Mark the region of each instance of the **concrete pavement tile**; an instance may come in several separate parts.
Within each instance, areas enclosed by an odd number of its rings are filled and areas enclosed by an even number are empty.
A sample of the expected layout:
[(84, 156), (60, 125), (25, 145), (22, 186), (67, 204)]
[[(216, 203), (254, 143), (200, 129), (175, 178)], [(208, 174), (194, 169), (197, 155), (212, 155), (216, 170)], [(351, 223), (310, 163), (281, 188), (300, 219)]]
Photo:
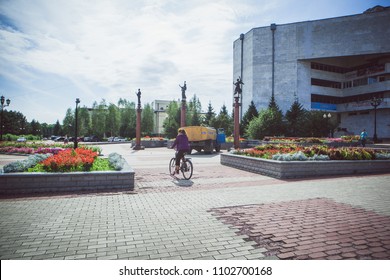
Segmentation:
[[(390, 243), (388, 224), (390, 213), (390, 174), (359, 176), (352, 176), (298, 180), (280, 180), (219, 165), (219, 156), (207, 157), (200, 154), (193, 155), (195, 171), (191, 186), (183, 187), (174, 183), (169, 176), (165, 176), (167, 160), (172, 156), (172, 151), (161, 149), (148, 149), (146, 158), (144, 152), (134, 153), (121, 144), (102, 147), (107, 155), (110, 149), (120, 148), (125, 158), (136, 170), (136, 177), (143, 177), (136, 182), (136, 194), (119, 193), (113, 194), (96, 194), (10, 199), (0, 199), (0, 259), (10, 255), (14, 259), (23, 259), (23, 254), (12, 253), (26, 248), (32, 250), (23, 253), (45, 252), (45, 254), (29, 256), (24, 258), (45, 259), (56, 254), (74, 251), (74, 255), (57, 258), (92, 259), (108, 258), (129, 259), (148, 259), (152, 258), (175, 259), (191, 256), (195, 259), (212, 259), (216, 256), (228, 259), (278, 259), (275, 255), (280, 241), (291, 239), (289, 244), (308, 245), (312, 243), (323, 244), (325, 259), (334, 258), (357, 258), (351, 254), (357, 251), (367, 250), (371, 253), (360, 257), (378, 259), (390, 259), (387, 247)], [(256, 218), (237, 226), (218, 220), (212, 209), (235, 207), (241, 209), (242, 215), (249, 214)], [(304, 210), (307, 201), (318, 199), (316, 212)], [(297, 206), (291, 211), (283, 211), (284, 203)], [(259, 212), (257, 205), (265, 205), (269, 213)], [(220, 254), (225, 250), (234, 250), (238, 253)], [(361, 240), (365, 240), (367, 244), (354, 244)], [(336, 209), (341, 209), (345, 215), (339, 215)], [(345, 222), (347, 216), (350, 220), (347, 227)], [(266, 244), (273, 250), (265, 251)], [(317, 252), (312, 252), (311, 256), (318, 257)], [(355, 248), (364, 245), (368, 249)], [(299, 230), (307, 228), (307, 233)], [(310, 258), (308, 254), (299, 256)], [(262, 247), (255, 249), (253, 245)], [(295, 224), (289, 224), (290, 219)], [(139, 189), (142, 185), (147, 188)]]

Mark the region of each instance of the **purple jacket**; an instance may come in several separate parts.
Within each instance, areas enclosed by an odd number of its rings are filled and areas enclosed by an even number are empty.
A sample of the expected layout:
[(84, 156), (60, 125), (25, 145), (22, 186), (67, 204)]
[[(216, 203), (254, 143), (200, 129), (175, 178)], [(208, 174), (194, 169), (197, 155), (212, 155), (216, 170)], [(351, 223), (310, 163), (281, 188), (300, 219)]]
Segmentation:
[(179, 134), (176, 138), (172, 146), (172, 148), (175, 148), (177, 145), (177, 151), (189, 151), (190, 147), (188, 140), (188, 137), (185, 135)]

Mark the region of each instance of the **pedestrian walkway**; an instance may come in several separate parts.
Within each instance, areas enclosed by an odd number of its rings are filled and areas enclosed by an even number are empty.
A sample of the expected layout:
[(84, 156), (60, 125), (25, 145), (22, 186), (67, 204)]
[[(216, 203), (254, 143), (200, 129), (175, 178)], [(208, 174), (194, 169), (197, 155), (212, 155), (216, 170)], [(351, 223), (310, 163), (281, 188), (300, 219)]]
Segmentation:
[(36, 197), (0, 200), (0, 259), (211, 259), (390, 259), (390, 174), (328, 178), (314, 178), (302, 180), (280, 180), (219, 165), (219, 154), (207, 155), (196, 154), (191, 155), (194, 165), (194, 176), (188, 181), (172, 179), (168, 173), (168, 163), (174, 151), (164, 148), (158, 148), (133, 151), (128, 144), (102, 145), (104, 155), (114, 152), (121, 153), (136, 172), (136, 191), (127, 193), (87, 194), (50, 197)]

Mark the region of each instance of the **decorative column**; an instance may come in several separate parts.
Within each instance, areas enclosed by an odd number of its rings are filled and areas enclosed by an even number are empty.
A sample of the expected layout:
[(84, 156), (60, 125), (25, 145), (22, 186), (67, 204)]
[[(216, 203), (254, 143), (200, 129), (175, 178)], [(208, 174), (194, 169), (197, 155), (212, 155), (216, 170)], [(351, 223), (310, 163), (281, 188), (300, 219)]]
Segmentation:
[(234, 149), (239, 149), (240, 128), (239, 123), (240, 125), (240, 112), (239, 108), (242, 104), (238, 101), (240, 100), (240, 96), (242, 93), (242, 85), (244, 84), (241, 79), (241, 77), (239, 77), (235, 83), (232, 83), (235, 85), (234, 94)]
[(185, 92), (187, 88), (186, 83), (186, 81), (184, 81), (184, 85), (182, 86), (178, 85), (181, 87), (182, 94), (181, 109), (181, 114), (180, 127), (185, 127), (186, 125), (186, 97)]
[(234, 137), (234, 149), (239, 149), (239, 144), (240, 144), (239, 140), (240, 136), (239, 117), (240, 119), (239, 110), (240, 112), (239, 107), (240, 106), (239, 99), (239, 95), (235, 95), (234, 98)]
[(181, 118), (180, 127), (185, 127), (186, 125), (186, 100), (184, 99), (182, 99), (181, 106)]
[(144, 148), (145, 147), (141, 146), (141, 115), (142, 111), (141, 106), (141, 92), (139, 88), (138, 91), (136, 94), (138, 98), (138, 103), (136, 111), (137, 112), (136, 123), (136, 144), (133, 148), (133, 150), (144, 150)]

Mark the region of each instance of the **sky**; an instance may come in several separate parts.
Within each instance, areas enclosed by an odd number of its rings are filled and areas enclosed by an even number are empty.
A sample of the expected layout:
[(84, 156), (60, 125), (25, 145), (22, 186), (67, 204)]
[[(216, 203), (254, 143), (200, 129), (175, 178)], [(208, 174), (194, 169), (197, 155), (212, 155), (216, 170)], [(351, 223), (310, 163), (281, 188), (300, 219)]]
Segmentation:
[(231, 113), (233, 88), (233, 42), (252, 28), (268, 26), (272, 23), (281, 24), (359, 14), (376, 5), (390, 6), (390, 0), (374, 1), (364, 0), (214, 0), (5, 0), (0, 0), (0, 94), (12, 101), (6, 109), (20, 112), (30, 121), (34, 120), (51, 124), (64, 119), (67, 108), (74, 109), (76, 97), (80, 99), (80, 106), (92, 107), (93, 102), (117, 103), (120, 97), (137, 103), (136, 91), (142, 91), (141, 101), (143, 105), (158, 100), (177, 100), (181, 98), (181, 87), (186, 80), (187, 88), (186, 95), (188, 100), (195, 95), (201, 102), (203, 111), (207, 111), (209, 101), (217, 114), (224, 104)]

